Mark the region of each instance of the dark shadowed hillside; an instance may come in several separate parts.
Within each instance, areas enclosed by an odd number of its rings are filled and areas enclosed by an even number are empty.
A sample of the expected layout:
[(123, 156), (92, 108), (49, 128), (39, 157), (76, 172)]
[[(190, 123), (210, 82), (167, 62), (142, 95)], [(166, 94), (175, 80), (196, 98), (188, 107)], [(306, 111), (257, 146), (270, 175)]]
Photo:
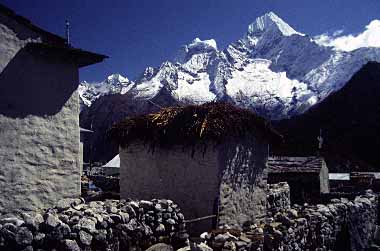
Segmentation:
[(330, 171), (341, 171), (350, 169), (373, 170), (380, 171), (380, 63), (371, 62), (362, 67), (340, 91), (332, 94), (322, 102), (311, 109), (302, 115), (275, 123), (278, 129), (285, 137), (287, 146), (274, 150), (279, 154), (305, 155), (316, 154), (318, 142), (317, 139), (320, 129), (322, 129), (324, 141), (323, 146), (323, 154), (326, 158), (329, 164)]
[(138, 100), (129, 95), (122, 95), (118, 94), (105, 96), (100, 98), (94, 102), (90, 108), (83, 110), (80, 116), (80, 126), (87, 129), (93, 128), (94, 133), (90, 135), (86, 135), (84, 142), (84, 160), (88, 161), (91, 154), (92, 158), (92, 161), (106, 162), (113, 158), (118, 152), (118, 146), (116, 145), (107, 138), (106, 133), (110, 126), (124, 118), (148, 113), (157, 112), (162, 107), (172, 106), (178, 103), (169, 95), (167, 95), (167, 90), (163, 88), (157, 96), (150, 100)]

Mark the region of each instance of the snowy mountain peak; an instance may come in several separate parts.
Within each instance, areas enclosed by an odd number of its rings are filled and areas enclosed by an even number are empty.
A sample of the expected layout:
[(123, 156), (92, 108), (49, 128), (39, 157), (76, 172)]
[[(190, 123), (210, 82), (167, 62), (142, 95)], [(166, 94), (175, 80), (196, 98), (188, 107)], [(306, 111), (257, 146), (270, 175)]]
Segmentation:
[(189, 60), (192, 56), (202, 54), (206, 54), (213, 53), (218, 51), (216, 41), (213, 39), (206, 40), (202, 40), (198, 38), (195, 38), (191, 43), (186, 45), (182, 46), (177, 55), (175, 59), (175, 61), (180, 63), (182, 64)]
[(200, 50), (209, 50), (209, 49), (213, 50), (217, 50), (217, 44), (215, 40), (213, 39), (206, 40), (202, 40), (197, 37), (197, 38), (194, 39), (187, 47), (189, 50), (192, 49), (196, 48)]
[(273, 12), (270, 12), (260, 17), (256, 18), (255, 22), (251, 23), (248, 28), (248, 34), (251, 35), (259, 35), (268, 30), (276, 29), (280, 31), (284, 36), (290, 36), (294, 34), (301, 34), (296, 31)]
[(119, 74), (113, 74), (109, 76), (103, 81), (95, 83), (90, 83), (83, 81), (79, 86), (78, 90), (82, 101), (82, 105), (81, 110), (84, 105), (89, 107), (95, 100), (102, 96), (118, 93), (123, 94), (127, 93), (135, 84), (127, 78)]
[(107, 81), (111, 84), (112, 83), (124, 83), (129, 82), (129, 79), (119, 74), (113, 74), (107, 77)]

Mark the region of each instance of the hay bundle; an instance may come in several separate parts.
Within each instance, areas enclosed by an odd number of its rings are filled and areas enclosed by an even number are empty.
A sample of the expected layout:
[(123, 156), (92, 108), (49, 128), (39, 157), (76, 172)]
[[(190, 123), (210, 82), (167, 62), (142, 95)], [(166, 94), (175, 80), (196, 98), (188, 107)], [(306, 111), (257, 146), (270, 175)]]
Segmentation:
[(207, 144), (211, 142), (217, 144), (229, 137), (235, 138), (248, 136), (253, 134), (258, 135), (268, 136), (272, 139), (281, 137), (271, 127), (269, 123), (249, 110), (238, 108), (228, 103), (220, 102), (213, 102), (200, 105), (192, 105), (181, 107), (176, 107), (164, 108), (160, 112), (127, 119), (117, 124), (113, 125), (109, 132), (109, 136), (116, 142), (123, 147), (136, 140), (141, 140), (154, 146), (158, 145), (162, 147), (167, 147), (173, 145), (189, 145), (193, 146), (197, 144)]

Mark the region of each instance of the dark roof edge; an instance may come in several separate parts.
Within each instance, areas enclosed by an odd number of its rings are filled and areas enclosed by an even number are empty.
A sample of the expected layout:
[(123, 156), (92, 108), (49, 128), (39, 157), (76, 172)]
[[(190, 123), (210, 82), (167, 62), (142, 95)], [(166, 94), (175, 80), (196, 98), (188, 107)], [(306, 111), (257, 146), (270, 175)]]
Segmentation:
[(27, 48), (39, 49), (43, 50), (47, 50), (55, 52), (66, 52), (68, 56), (69, 55), (73, 56), (78, 59), (79, 59), (77, 62), (79, 67), (83, 67), (94, 64), (102, 62), (104, 59), (109, 58), (108, 56), (91, 52), (76, 48), (68, 46), (58, 46), (45, 43), (28, 43), (26, 47)]

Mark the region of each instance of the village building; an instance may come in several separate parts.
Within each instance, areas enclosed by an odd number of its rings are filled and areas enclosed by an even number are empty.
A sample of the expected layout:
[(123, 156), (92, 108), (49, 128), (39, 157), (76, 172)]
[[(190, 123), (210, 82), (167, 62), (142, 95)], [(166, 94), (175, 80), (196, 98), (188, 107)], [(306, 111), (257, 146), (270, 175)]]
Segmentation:
[(279, 156), (268, 158), (268, 183), (273, 184), (281, 182), (287, 182), (290, 187), (290, 197), (292, 203), (296, 203), (311, 202), (319, 199), (322, 193), (323, 194), (329, 193), (329, 172), (326, 164), (323, 158), (318, 156), (304, 157), (298, 157)]
[(120, 158), (119, 154), (112, 159), (100, 168), (102, 168), (102, 174), (106, 176), (119, 176), (120, 172)]
[(16, 14), (7, 7), (0, 5), (0, 158), (0, 212), (12, 213), (21, 210), (32, 210), (50, 207), (63, 197), (80, 197), (80, 139), (79, 116), (79, 96), (77, 90), (79, 82), (79, 68), (103, 61), (105, 56), (73, 48), (66, 39), (46, 31), (34, 25), (27, 19)]
[(199, 106), (174, 107), (163, 109), (158, 113), (127, 119), (112, 127), (110, 135), (120, 146), (120, 197), (125, 199), (130, 198), (148, 199), (159, 198), (165, 198), (175, 201), (180, 206), (188, 220), (199, 219), (188, 225), (190, 233), (197, 233), (221, 226), (227, 225), (236, 228), (241, 228), (245, 222), (260, 222), (266, 216), (266, 174), (265, 170), (268, 154), (268, 145), (271, 141), (283, 139), (269, 125), (265, 120), (248, 110), (238, 108), (226, 103), (209, 103)]

